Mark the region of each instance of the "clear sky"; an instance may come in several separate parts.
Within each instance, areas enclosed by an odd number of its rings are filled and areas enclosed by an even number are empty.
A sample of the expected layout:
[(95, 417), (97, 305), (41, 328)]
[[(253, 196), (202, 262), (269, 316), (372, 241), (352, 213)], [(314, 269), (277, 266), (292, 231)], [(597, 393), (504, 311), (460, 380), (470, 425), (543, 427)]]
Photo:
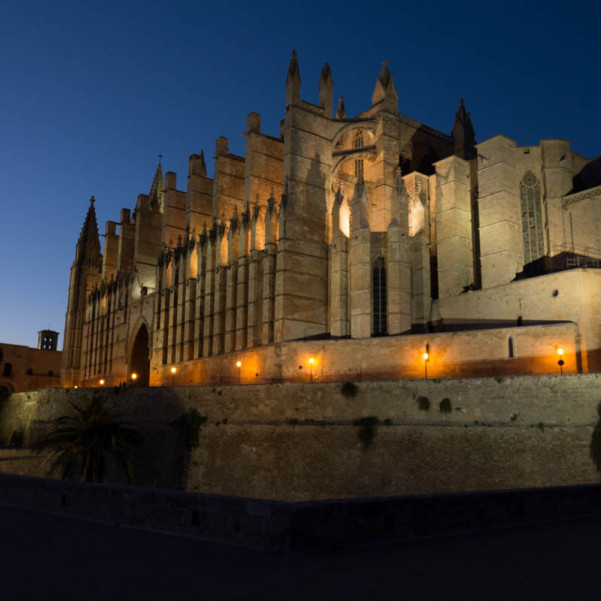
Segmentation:
[(502, 132), (522, 145), (535, 144), (542, 138), (567, 138), (575, 151), (591, 158), (601, 153), (600, 3), (589, 1), (424, 2), (298, 2), (182, 1), (1, 0), (0, 7), (0, 72), (2, 84), (0, 120), (0, 166), (3, 184), (0, 199), (0, 342), (37, 346), (37, 330), (49, 327), (63, 333), (70, 266), (90, 195), (94, 195), (101, 233), (106, 220), (118, 220), (121, 207), (133, 208), (138, 193), (148, 193), (160, 152), (163, 156), (163, 169), (178, 172), (178, 189), (186, 189), (187, 156), (204, 148), (210, 176), (215, 139), (222, 134), (230, 139), (230, 151), (242, 155), (246, 115), (253, 110), (262, 114), (262, 131), (279, 136), (279, 122), (284, 116), (284, 85), (291, 49), (298, 49), (303, 98), (316, 103), (320, 69), (327, 60), (332, 70), (336, 96), (343, 95), (349, 117), (367, 108), (382, 61), (387, 60), (399, 93), (399, 112), (450, 134), (460, 96), (471, 112), (478, 142)]

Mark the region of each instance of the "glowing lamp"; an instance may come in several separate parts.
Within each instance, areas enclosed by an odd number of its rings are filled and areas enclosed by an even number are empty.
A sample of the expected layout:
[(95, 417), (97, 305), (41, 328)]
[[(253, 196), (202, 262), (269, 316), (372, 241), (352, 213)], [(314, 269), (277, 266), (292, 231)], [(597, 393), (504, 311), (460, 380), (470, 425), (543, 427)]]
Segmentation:
[(138, 374), (134, 372), (134, 373), (131, 374), (131, 379), (134, 381), (138, 378)]
[(105, 384), (105, 380), (104, 379), (100, 379), (99, 381), (99, 385), (102, 386)]
[(424, 361), (428, 361), (429, 359), (429, 355), (428, 353), (424, 353), (423, 355), (423, 359)]
[(560, 348), (557, 349), (557, 355), (562, 356), (564, 353), (564, 349), (560, 347)]
[(239, 368), (241, 367), (241, 361), (237, 361), (236, 365), (238, 369)]

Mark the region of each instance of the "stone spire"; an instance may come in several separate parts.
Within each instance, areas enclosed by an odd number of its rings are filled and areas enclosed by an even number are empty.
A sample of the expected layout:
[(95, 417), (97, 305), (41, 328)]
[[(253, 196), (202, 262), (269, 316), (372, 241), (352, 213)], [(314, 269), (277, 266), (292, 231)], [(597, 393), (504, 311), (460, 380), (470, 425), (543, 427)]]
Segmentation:
[(199, 175), (204, 176), (202, 177), (207, 177), (207, 171), (204, 154), (204, 150), (201, 150), (199, 157), (199, 161), (197, 167)]
[(333, 90), (334, 86), (330, 68), (328, 63), (326, 61), (321, 71), (321, 75), (319, 85), (319, 105), (324, 111), (327, 117), (331, 118), (333, 109)]
[(160, 208), (162, 205), (164, 189), (165, 189), (164, 181), (161, 162), (159, 161), (153, 180), (150, 190), (149, 195), (149, 202), (150, 208)]
[(75, 263), (85, 263), (91, 266), (100, 268), (102, 259), (96, 213), (94, 205), (95, 200), (94, 196), (91, 196), (90, 203), (79, 237), (76, 248), (76, 254)]
[(458, 157), (469, 160), (477, 157), (475, 146), (476, 142), (475, 137), (475, 131), (472, 124), (470, 113), (466, 111), (463, 98), (461, 98), (459, 108), (456, 113), (455, 120), (451, 136), (454, 144), (454, 154)]
[(293, 49), (290, 62), (286, 80), (286, 106), (296, 103), (300, 100), (300, 90), (301, 84), (300, 71), (296, 51)]
[(388, 109), (396, 113), (398, 110), (398, 94), (395, 87), (392, 74), (389, 70), (387, 62), (384, 61), (372, 94), (372, 106), (383, 101), (383, 108)]
[(343, 96), (340, 96), (337, 110), (336, 117), (338, 119), (344, 119), (347, 117)]

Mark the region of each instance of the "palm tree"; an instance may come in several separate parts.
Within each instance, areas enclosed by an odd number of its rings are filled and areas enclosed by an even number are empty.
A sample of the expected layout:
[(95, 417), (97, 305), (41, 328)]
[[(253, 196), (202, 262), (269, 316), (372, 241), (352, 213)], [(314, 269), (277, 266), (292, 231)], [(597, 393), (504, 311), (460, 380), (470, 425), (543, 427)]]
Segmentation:
[(128, 456), (128, 448), (140, 446), (143, 442), (143, 436), (128, 423), (120, 420), (122, 416), (116, 413), (114, 408), (105, 404), (100, 396), (95, 393), (91, 400), (80, 404), (70, 403), (73, 410), (73, 414), (62, 416), (53, 421), (51, 431), (31, 444), (30, 449), (37, 454), (48, 451), (51, 459), (50, 474), (59, 473), (64, 480), (78, 478), (82, 481), (93, 482), (105, 482), (107, 477), (107, 459), (112, 458), (122, 471), (126, 474), (128, 483), (132, 483), (133, 477), (131, 463)]

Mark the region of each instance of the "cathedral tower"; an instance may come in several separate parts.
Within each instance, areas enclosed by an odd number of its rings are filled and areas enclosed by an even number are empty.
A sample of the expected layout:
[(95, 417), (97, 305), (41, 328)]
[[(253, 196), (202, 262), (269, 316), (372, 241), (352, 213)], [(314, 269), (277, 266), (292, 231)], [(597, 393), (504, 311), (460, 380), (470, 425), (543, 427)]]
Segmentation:
[(67, 310), (65, 323), (64, 344), (61, 368), (61, 380), (65, 386), (73, 386), (79, 382), (80, 376), (82, 349), (82, 335), (88, 294), (101, 280), (102, 258), (99, 238), (97, 220), (94, 205), (95, 200), (93, 195), (90, 199), (90, 205), (76, 246), (75, 259), (71, 268)]

